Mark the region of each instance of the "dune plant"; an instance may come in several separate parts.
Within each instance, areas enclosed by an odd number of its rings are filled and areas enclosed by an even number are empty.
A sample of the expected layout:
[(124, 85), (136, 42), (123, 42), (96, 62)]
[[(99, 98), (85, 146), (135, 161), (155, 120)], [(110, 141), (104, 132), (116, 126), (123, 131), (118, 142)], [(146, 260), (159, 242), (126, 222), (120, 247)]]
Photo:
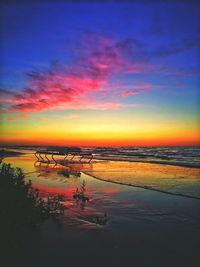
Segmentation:
[(55, 197), (52, 199), (48, 198), (46, 202), (40, 197), (39, 190), (33, 187), (31, 181), (25, 183), (25, 176), (23, 171), (19, 168), (14, 168), (9, 164), (4, 163), (0, 165), (0, 211), (1, 223), (7, 226), (16, 227), (22, 227), (30, 225), (34, 226), (43, 221), (44, 219), (53, 214), (59, 214), (63, 213), (63, 207), (60, 202), (59, 197)]
[(89, 201), (89, 196), (88, 198), (85, 194), (86, 188), (86, 182), (83, 180), (82, 184), (80, 188), (80, 191), (77, 187), (76, 191), (73, 196), (74, 198), (80, 200), (85, 201)]

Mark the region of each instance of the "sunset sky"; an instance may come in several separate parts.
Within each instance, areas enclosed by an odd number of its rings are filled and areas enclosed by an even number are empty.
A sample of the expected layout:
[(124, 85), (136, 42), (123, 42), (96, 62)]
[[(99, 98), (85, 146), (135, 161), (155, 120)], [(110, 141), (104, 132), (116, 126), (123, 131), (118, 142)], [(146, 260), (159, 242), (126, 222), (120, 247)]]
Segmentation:
[(167, 4), (162, 1), (143, 1), (142, 4), (137, 3), (114, 1), (90, 2), (72, 1), (66, 4), (62, 1), (41, 1), (35, 4), (21, 1), (21, 4), (2, 4), (1, 39), (0, 91), (1, 113), (1, 144), (54, 145), (150, 145), (200, 145), (199, 104), (200, 100), (199, 85), (200, 64), (199, 57), (200, 30), (199, 23), (199, 6), (196, 1), (179, 1), (175, 4), (172, 0)]

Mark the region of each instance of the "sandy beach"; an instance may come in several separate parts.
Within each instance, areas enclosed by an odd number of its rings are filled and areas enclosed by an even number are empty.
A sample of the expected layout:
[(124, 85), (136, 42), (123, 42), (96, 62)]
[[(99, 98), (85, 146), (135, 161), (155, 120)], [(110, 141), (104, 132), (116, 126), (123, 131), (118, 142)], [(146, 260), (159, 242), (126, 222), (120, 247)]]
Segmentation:
[[(64, 215), (59, 223), (49, 220), (44, 223), (24, 236), (15, 252), (14, 259), (24, 264), (30, 256), (32, 261), (28, 266), (66, 266), (66, 262), (72, 266), (137, 266), (197, 266), (200, 242), (199, 213), (200, 209), (199, 190), (200, 186), (199, 169), (169, 165), (132, 162), (100, 161), (89, 164), (69, 164), (65, 166), (49, 164), (34, 165), (35, 159), (33, 154), (28, 153), (15, 157), (9, 157), (4, 160), (15, 166), (22, 167), (25, 171), (27, 180), (31, 179), (34, 187), (38, 188), (43, 196), (55, 194), (62, 194), (66, 196), (65, 209)], [(80, 201), (76, 201), (73, 197), (76, 188), (80, 188), (84, 180), (86, 187), (86, 194), (90, 200), (84, 204)], [(105, 225), (98, 224), (98, 218), (102, 218), (106, 212), (108, 219)], [(62, 175), (61, 169), (67, 171), (69, 176)]]

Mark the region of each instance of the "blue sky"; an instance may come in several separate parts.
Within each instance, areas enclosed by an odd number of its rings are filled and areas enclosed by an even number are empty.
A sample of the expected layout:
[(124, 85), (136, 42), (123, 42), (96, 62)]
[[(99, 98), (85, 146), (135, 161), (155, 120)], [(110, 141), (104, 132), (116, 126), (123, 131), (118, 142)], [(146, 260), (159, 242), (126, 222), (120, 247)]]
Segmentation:
[[(184, 123), (184, 117), (188, 116), (191, 121), (198, 121), (199, 81), (200, 64), (198, 55), (199, 51), (200, 32), (199, 23), (199, 6), (196, 1), (178, 1), (174, 2), (155, 1), (131, 2), (107, 1), (103, 3), (90, 1), (84, 2), (79, 1), (66, 3), (53, 1), (43, 1), (33, 3), (20, 1), (20, 4), (4, 4), (2, 11), (2, 25), (1, 29), (2, 41), (1, 47), (2, 55), (2, 65), (0, 71), (2, 75), (1, 84), (1, 93), (2, 111), (5, 130), (8, 118), (20, 118), (24, 112), (33, 117), (38, 113), (43, 116), (53, 109), (57, 115), (60, 111), (68, 113), (72, 110), (78, 111), (81, 106), (85, 106), (86, 110), (100, 111), (105, 113), (112, 109), (120, 109), (122, 114), (127, 111), (130, 115), (130, 108), (143, 106), (141, 113), (148, 115), (150, 110), (155, 114), (162, 111)], [(42, 86), (39, 76), (30, 81), (30, 71), (37, 71), (37, 75), (45, 77)], [(51, 81), (59, 85), (59, 92), (54, 93)], [(61, 94), (66, 95), (62, 101)], [(163, 114), (163, 120), (167, 119)], [(48, 73), (53, 73), (52, 77)]]

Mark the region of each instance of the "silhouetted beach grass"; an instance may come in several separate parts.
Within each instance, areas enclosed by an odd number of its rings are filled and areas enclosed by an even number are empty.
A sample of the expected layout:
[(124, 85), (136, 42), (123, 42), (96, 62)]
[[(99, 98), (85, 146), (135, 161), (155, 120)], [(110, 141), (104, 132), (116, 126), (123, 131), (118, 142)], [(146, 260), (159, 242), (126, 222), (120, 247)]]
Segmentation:
[(12, 246), (9, 248), (15, 247), (18, 242), (22, 239), (26, 231), (34, 228), (41, 223), (46, 219), (51, 216), (56, 217), (64, 212), (64, 208), (60, 202), (61, 196), (48, 197), (46, 201), (45, 201), (40, 197), (39, 190), (32, 187), (31, 179), (29, 182), (25, 182), (25, 177), (24, 173), (21, 168), (14, 168), (9, 164), (3, 163), (0, 167), (0, 224), (1, 224), (0, 228), (2, 233), (1, 236), (1, 241), (5, 246)]

